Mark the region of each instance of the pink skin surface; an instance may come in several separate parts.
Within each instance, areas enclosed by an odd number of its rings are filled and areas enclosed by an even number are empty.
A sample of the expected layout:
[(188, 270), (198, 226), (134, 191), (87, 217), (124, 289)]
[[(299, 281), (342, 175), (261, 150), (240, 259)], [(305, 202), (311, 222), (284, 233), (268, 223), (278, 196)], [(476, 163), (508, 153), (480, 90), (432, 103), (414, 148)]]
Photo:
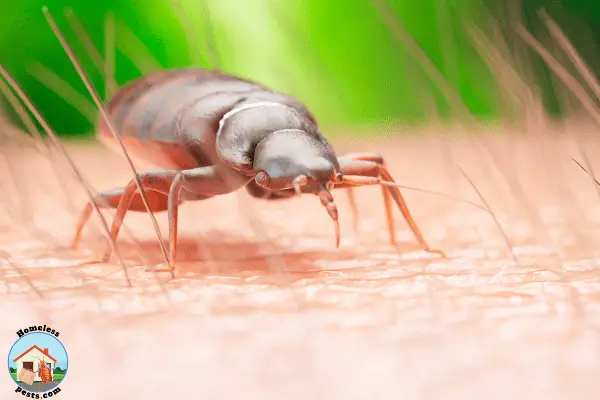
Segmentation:
[[(342, 234), (341, 247), (335, 250), (332, 223), (314, 195), (269, 204), (238, 193), (182, 206), (180, 213), (180, 274), (175, 281), (146, 269), (163, 261), (147, 214), (128, 213), (119, 243), (134, 288), (127, 288), (121, 268), (113, 256), (112, 263), (78, 266), (80, 262), (101, 257), (104, 250), (97, 215), (92, 216), (78, 252), (67, 249), (77, 217), (87, 198), (63, 164), (69, 202), (44, 158), (30, 149), (17, 149), (8, 160), (17, 170), (22, 196), (10, 185), (0, 204), (5, 211), (0, 216), (0, 316), (0, 340), (8, 352), (19, 328), (42, 322), (58, 329), (69, 356), (69, 370), (61, 386), (61, 399), (151, 398), (254, 399), (588, 399), (600, 390), (599, 374), (600, 278), (597, 259), (600, 222), (600, 203), (595, 187), (570, 157), (582, 158), (572, 137), (506, 139), (501, 136), (493, 138), (417, 139), (351, 142), (337, 146), (339, 155), (348, 151), (378, 151), (384, 155), (397, 182), (484, 204), (457, 167), (458, 163), (499, 218), (507, 238), (485, 211), (435, 195), (403, 190), (407, 203), (430, 246), (447, 251), (448, 260), (421, 251), (399, 212), (395, 210), (398, 247), (389, 246), (380, 188), (356, 189), (361, 214), (358, 234), (354, 232), (351, 210), (344, 190), (333, 191), (339, 210)], [(91, 145), (71, 144), (68, 149), (96, 191), (123, 186), (132, 176), (120, 156)], [(586, 143), (588, 156), (599, 169), (598, 145)], [(6, 373), (2, 398), (10, 398), (14, 385)], [(167, 232), (166, 213), (156, 214), (164, 236)], [(25, 275), (44, 297), (40, 298), (24, 281)], [(3, 169), (3, 182), (9, 182), (8, 169)]]

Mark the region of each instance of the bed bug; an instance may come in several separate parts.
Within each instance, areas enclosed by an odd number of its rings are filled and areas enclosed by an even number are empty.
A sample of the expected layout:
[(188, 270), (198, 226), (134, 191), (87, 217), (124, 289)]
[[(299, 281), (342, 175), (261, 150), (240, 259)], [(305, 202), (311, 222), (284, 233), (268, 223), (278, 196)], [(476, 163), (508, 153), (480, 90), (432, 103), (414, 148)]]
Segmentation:
[(37, 374), (38, 373), (41, 379), (43, 384), (45, 384), (53, 381), (52, 373), (50, 368), (46, 365), (45, 360), (41, 360), (38, 358), (39, 361)]
[[(251, 196), (268, 200), (284, 199), (303, 194), (316, 195), (335, 224), (336, 247), (340, 240), (338, 211), (331, 193), (332, 189), (378, 184), (382, 185), (391, 244), (395, 243), (392, 209), (392, 200), (396, 203), (423, 250), (446, 257), (442, 251), (430, 248), (418, 228), (382, 157), (373, 153), (356, 153), (337, 156), (335, 150), (323, 135), (313, 114), (295, 97), (269, 89), (261, 84), (215, 70), (185, 68), (159, 71), (134, 80), (119, 89), (106, 105), (108, 115), (132, 158), (150, 163), (161, 168), (138, 173), (139, 180), (142, 184), (153, 212), (167, 211), (169, 220), (169, 260), (172, 268), (177, 252), (178, 206), (184, 202), (203, 200), (245, 188)], [(116, 239), (127, 211), (146, 212), (135, 178), (125, 186), (100, 193), (94, 201), (100, 207), (117, 209), (110, 233), (112, 240)], [(89, 201), (79, 220), (73, 240), (73, 248), (77, 246), (84, 225), (92, 211), (92, 205)], [(103, 119), (97, 134), (100, 141), (113, 148), (116, 142)], [(104, 263), (109, 260), (112, 251), (109, 247), (103, 258)]]

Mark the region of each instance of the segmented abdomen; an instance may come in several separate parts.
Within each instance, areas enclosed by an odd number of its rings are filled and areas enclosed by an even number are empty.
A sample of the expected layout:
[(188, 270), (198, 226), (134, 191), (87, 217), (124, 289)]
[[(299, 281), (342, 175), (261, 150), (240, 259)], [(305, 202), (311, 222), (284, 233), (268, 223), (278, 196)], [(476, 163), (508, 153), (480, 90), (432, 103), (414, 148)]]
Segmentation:
[(45, 367), (42, 367), (39, 372), (40, 377), (43, 383), (52, 382), (52, 376), (50, 368), (49, 369), (46, 365)]
[[(178, 134), (178, 121), (181, 114), (185, 109), (201, 101), (206, 113), (210, 114), (211, 103), (222, 106), (218, 99), (226, 93), (233, 104), (246, 94), (266, 90), (260, 85), (218, 72), (199, 69), (182, 69), (156, 72), (133, 81), (121, 88), (107, 104), (107, 110), (114, 126), (122, 137), (127, 149), (132, 157), (144, 162), (163, 168), (187, 169), (196, 167), (203, 163), (197, 151), (191, 151), (187, 143), (182, 141)], [(117, 145), (106, 124), (101, 119), (98, 135), (99, 139), (113, 149)], [(215, 134), (212, 127), (209, 132), (198, 132), (198, 136)], [(214, 148), (205, 150), (214, 153)]]

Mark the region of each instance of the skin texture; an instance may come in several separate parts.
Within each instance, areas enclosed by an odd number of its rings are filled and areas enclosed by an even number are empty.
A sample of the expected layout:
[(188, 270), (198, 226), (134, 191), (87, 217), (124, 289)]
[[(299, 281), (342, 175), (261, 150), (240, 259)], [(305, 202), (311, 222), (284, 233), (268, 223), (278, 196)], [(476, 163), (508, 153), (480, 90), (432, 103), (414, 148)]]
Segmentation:
[[(173, 282), (166, 273), (155, 276), (146, 269), (162, 261), (147, 215), (132, 213), (127, 219), (120, 244), (134, 287), (127, 289), (121, 268), (113, 263), (78, 266), (102, 254), (103, 245), (94, 216), (77, 252), (67, 249), (80, 204), (87, 199), (65, 169), (69, 201), (51, 175), (43, 177), (38, 172), (48, 168), (48, 162), (34, 151), (4, 146), (25, 194), (20, 198), (11, 185), (0, 201), (5, 212), (0, 215), (1, 270), (0, 339), (7, 352), (21, 327), (44, 322), (59, 330), (71, 364), (60, 394), (63, 399), (152, 398), (196, 397), (214, 399), (501, 399), (595, 399), (600, 388), (599, 375), (600, 280), (598, 272), (599, 211), (597, 189), (570, 158), (582, 159), (578, 144), (581, 139), (595, 171), (600, 170), (600, 149), (593, 124), (543, 127), (554, 136), (489, 135), (426, 140), (427, 134), (448, 134), (448, 128), (430, 128), (419, 138), (362, 141), (350, 139), (334, 144), (342, 152), (373, 151), (387, 156), (390, 170), (404, 184), (441, 192), (482, 204), (474, 190), (456, 167), (458, 163), (499, 218), (518, 261), (513, 260), (508, 245), (491, 217), (482, 210), (425, 193), (403, 191), (420, 225), (434, 245), (449, 250), (446, 261), (421, 251), (403, 220), (397, 218), (398, 248), (386, 244), (386, 223), (379, 187), (355, 189), (361, 217), (359, 234), (354, 234), (350, 203), (343, 197), (338, 200), (343, 238), (339, 250), (334, 247), (326, 216), (311, 195), (280, 202), (262, 202), (241, 192), (183, 206), (180, 211), (181, 277)], [(129, 169), (119, 156), (99, 148), (79, 144), (68, 147), (85, 176), (98, 188), (112, 187), (130, 178)], [(14, 386), (6, 373), (3, 398), (13, 396)], [(27, 206), (34, 221), (31, 231), (21, 213)], [(45, 298), (39, 298), (22, 278), (26, 275)], [(167, 215), (157, 215), (164, 233)], [(143, 369), (143, 378), (131, 375)]]

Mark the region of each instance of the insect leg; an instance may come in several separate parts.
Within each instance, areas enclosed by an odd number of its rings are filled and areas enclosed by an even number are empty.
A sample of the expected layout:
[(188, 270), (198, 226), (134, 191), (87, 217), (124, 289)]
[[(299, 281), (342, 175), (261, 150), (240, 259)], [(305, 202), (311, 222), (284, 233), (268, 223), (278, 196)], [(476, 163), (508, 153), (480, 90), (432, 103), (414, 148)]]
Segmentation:
[(178, 213), (178, 206), (182, 200), (200, 200), (229, 193), (242, 187), (247, 183), (248, 178), (242, 178), (239, 176), (234, 176), (224, 169), (214, 166), (203, 167), (181, 171), (174, 179), (170, 187), (168, 199), (169, 225), (170, 263), (170, 269), (174, 268), (175, 261), (177, 253)]
[[(233, 178), (224, 172), (224, 170), (214, 166), (209, 166), (187, 170), (158, 170), (139, 173), (138, 177), (145, 191), (158, 192), (168, 197), (167, 208), (169, 212), (169, 223), (170, 251), (171, 255), (169, 263), (173, 263), (176, 252), (178, 206), (184, 200), (202, 200), (217, 195), (225, 194), (245, 185), (244, 179)], [(111, 237), (116, 240), (126, 213), (129, 209), (136, 193), (137, 187), (135, 178), (124, 188), (120, 199), (111, 229)], [(111, 255), (111, 249), (107, 248), (103, 261), (107, 262)]]
[[(389, 239), (391, 244), (395, 244), (396, 242), (394, 226), (394, 220), (392, 210), (392, 200), (388, 189), (382, 186), (382, 193), (384, 201), (387, 224), (388, 225)], [(382, 156), (376, 153), (368, 152), (363, 152), (359, 153), (348, 153), (338, 158), (341, 163), (345, 161), (367, 161), (379, 164), (379, 165), (384, 166), (384, 160)], [(353, 186), (347, 186), (347, 192), (352, 210), (354, 222), (354, 228), (355, 232), (358, 232), (358, 209)], [(377, 178), (379, 175), (375, 175)], [(344, 172), (342, 167), (342, 172)]]
[[(124, 187), (112, 190), (101, 192), (92, 200), (99, 208), (117, 208), (125, 190)], [(71, 246), (75, 250), (78, 246), (82, 231), (90, 216), (93, 210), (93, 206), (92, 202), (88, 202), (81, 214), (77, 224)], [(167, 210), (167, 195), (159, 192), (149, 190), (146, 192), (149, 203), (153, 212), (158, 212)], [(140, 193), (136, 191), (128, 208), (128, 211), (147, 212)]]
[[(378, 163), (376, 159), (373, 161), (359, 159), (361, 155), (367, 158), (370, 153), (362, 154), (358, 154), (347, 157), (343, 156), (339, 158), (341, 168), (344, 175), (360, 177), (369, 177), (383, 180), (388, 182), (395, 183), (393, 178), (383, 163)], [(386, 186), (387, 191), (399, 208), (412, 231), (424, 251), (441, 255), (445, 258), (445, 254), (440, 250), (430, 248), (415, 222), (402, 195), (397, 187)], [(390, 240), (396, 237), (392, 235), (393, 229), (393, 225), (390, 232)], [(337, 187), (349, 187), (344, 182)], [(377, 156), (372, 153), (371, 156)]]
[[(136, 194), (138, 188), (137, 183), (138, 179), (146, 195), (150, 192), (158, 192), (164, 195), (168, 195), (170, 186), (175, 177), (180, 171), (178, 170), (157, 170), (138, 173), (136, 179), (131, 180), (126, 187), (122, 190), (114, 219), (111, 228), (110, 234), (113, 241), (115, 241), (118, 235), (126, 213), (130, 208)], [(112, 252), (110, 247), (108, 247), (102, 260), (103, 262), (107, 262), (110, 258)], [(142, 198), (141, 194), (138, 192), (140, 199)]]

